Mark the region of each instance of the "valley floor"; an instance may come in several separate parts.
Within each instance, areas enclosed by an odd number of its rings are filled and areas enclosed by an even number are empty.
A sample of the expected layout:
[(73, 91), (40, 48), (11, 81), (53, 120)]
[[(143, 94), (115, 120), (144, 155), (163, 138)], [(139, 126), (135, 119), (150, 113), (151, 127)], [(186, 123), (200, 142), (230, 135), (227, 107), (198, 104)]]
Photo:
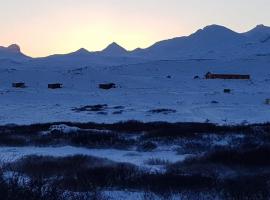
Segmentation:
[[(0, 124), (23, 124), (42, 123), (60, 121), (87, 122), (91, 121), (111, 123), (125, 120), (184, 122), (208, 122), (224, 124), (259, 123), (270, 121), (269, 106), (265, 104), (265, 100), (270, 98), (270, 71), (268, 58), (261, 57), (254, 59), (246, 59), (230, 61), (204, 60), (169, 61), (156, 61), (138, 64), (115, 66), (94, 66), (67, 68), (63, 66), (56, 69), (52, 66), (33, 66), (29, 64), (1, 67), (0, 74)], [(251, 74), (251, 80), (205, 80), (204, 75), (209, 71), (215, 73), (230, 73)], [(99, 83), (114, 82), (118, 87), (111, 90), (102, 90), (98, 88)], [(63, 82), (63, 88), (56, 90), (47, 90), (47, 83)], [(28, 88), (11, 88), (11, 82), (25, 82)], [(231, 89), (231, 94), (224, 93), (224, 89)], [(97, 105), (104, 105), (98, 109), (90, 108)], [(193, 79), (198, 75), (200, 79)]]

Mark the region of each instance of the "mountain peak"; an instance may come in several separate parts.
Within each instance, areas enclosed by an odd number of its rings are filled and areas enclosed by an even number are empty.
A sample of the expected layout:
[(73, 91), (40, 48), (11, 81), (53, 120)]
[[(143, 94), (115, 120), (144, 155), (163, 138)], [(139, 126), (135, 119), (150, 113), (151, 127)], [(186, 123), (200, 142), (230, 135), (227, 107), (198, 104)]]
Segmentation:
[(207, 26), (202, 29), (200, 29), (196, 32), (192, 34), (191, 33), (191, 37), (199, 38), (204, 39), (206, 38), (209, 39), (217, 38), (222, 39), (228, 38), (237, 37), (240, 35), (232, 30), (220, 25), (212, 24), (214, 25), (211, 25)]
[(255, 41), (264, 41), (270, 37), (270, 27), (266, 26), (262, 24), (258, 25), (254, 28), (247, 32), (243, 33), (244, 35), (248, 37), (252, 40)]
[(220, 25), (214, 24), (210, 25), (209, 25), (203, 28), (203, 30), (226, 30), (229, 29), (225, 27)]
[(198, 31), (197, 30), (197, 34), (199, 32), (203, 32), (208, 34), (211, 33), (220, 33), (218, 32), (227, 33), (235, 33), (235, 32), (228, 28), (227, 27), (215, 24), (211, 25), (209, 25)]
[(262, 24), (258, 25), (250, 31), (249, 30), (249, 32), (253, 31), (251, 32), (256, 32), (254, 31), (258, 32), (262, 32), (266, 31), (270, 32), (270, 27), (266, 26)]
[(126, 50), (115, 42), (114, 42), (110, 44), (102, 51), (104, 51), (109, 49), (114, 50), (121, 50), (119, 49), (124, 50), (126, 51)]
[(263, 24), (260, 24), (255, 27), (255, 28), (259, 29), (270, 28), (268, 27)]
[(74, 51), (74, 53), (82, 55), (80, 54), (89, 54), (90, 53), (87, 49), (83, 48), (78, 49), (75, 53)]
[(190, 39), (192, 39), (195, 45), (196, 43), (201, 44), (208, 45), (208, 47), (213, 46), (210, 48), (213, 48), (220, 45), (227, 46), (226, 41), (230, 41), (232, 45), (234, 42), (235, 44), (239, 42), (241, 40), (241, 36), (239, 33), (235, 32), (232, 30), (223, 26), (218, 25), (214, 24), (215, 25), (210, 25), (205, 27), (205, 28), (199, 30), (191, 35), (190, 34)]
[(20, 61), (18, 60), (22, 61), (21, 60), (29, 59), (31, 58), (27, 56), (22, 53), (20, 48), (19, 45), (15, 44), (13, 44), (7, 47), (0, 46), (0, 59), (9, 59), (15, 61)]
[(116, 42), (113, 42), (107, 46), (121, 46), (116, 43)]
[(16, 44), (13, 44), (7, 47), (7, 48), (10, 52), (19, 53), (21, 52), (20, 47), (20, 46)]
[(109, 55), (119, 55), (127, 53), (127, 50), (122, 47), (115, 42), (112, 43), (105, 48), (105, 49), (101, 52), (106, 54)]

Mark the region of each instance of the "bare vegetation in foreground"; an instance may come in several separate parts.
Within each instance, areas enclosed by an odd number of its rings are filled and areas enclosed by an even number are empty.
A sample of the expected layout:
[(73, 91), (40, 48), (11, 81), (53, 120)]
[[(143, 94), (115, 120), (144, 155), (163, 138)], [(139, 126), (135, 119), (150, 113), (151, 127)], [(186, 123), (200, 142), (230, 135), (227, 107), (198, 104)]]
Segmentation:
[[(125, 191), (139, 191), (144, 193), (145, 198), (151, 199), (157, 196), (168, 199), (172, 196), (179, 195), (184, 199), (244, 199), (270, 199), (269, 183), (270, 177), (270, 162), (268, 158), (270, 153), (270, 124), (228, 126), (218, 126), (213, 124), (183, 123), (170, 124), (166, 123), (143, 123), (134, 121), (114, 124), (89, 124), (65, 123), (42, 124), (26, 126), (10, 126), (0, 127), (0, 144), (4, 146), (23, 146), (32, 145), (37, 146), (68, 145), (92, 148), (121, 148), (126, 149), (133, 148), (140, 152), (149, 152), (154, 151), (162, 145), (178, 145), (178, 154), (188, 153), (193, 154), (182, 162), (171, 163), (165, 159), (147, 159), (147, 164), (153, 166), (164, 165), (164, 171), (152, 172), (131, 164), (114, 162), (110, 160), (96, 157), (79, 155), (60, 158), (45, 156), (28, 156), (14, 162), (3, 164), (0, 176), (0, 193), (1, 199), (14, 200), (31, 200), (42, 199), (47, 200), (74, 199), (108, 199), (103, 192), (112, 190)], [(51, 126), (63, 124), (69, 127), (77, 127), (68, 132), (56, 129), (52, 130)]]

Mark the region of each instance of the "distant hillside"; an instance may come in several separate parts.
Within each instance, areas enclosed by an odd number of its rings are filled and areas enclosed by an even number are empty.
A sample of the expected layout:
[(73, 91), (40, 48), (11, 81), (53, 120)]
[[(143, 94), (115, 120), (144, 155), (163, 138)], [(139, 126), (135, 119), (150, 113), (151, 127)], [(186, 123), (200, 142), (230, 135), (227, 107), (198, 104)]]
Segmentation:
[[(128, 51), (116, 43), (114, 42), (104, 49), (104, 50), (96, 52), (91, 52), (83, 48), (80, 49), (72, 53), (60, 55), (54, 55), (42, 58), (31, 59), (31, 63), (38, 65), (51, 65), (56, 66), (69, 65), (76, 66), (97, 64), (98, 65), (110, 65), (127, 64), (143, 62), (148, 60), (177, 59), (223, 59), (246, 58), (257, 56), (265, 56), (270, 55), (270, 27), (259, 25), (253, 29), (244, 33), (238, 33), (223, 26), (215, 25), (210, 25), (203, 28), (188, 36), (179, 37), (158, 42), (148, 48), (144, 49), (139, 48), (133, 51)], [(30, 57), (25, 56), (21, 51), (19, 45), (12, 45), (8, 47), (0, 47), (0, 63), (10, 61), (22, 62), (29, 61)]]
[(230, 58), (251, 56), (262, 53), (266, 54), (270, 54), (270, 27), (260, 25), (250, 31), (243, 33), (238, 33), (231, 30), (225, 27), (217, 25), (211, 25), (197, 31), (189, 36), (176, 38), (162, 41), (158, 42), (150, 47), (146, 49), (142, 49), (135, 52), (136, 55), (145, 56), (153, 58), (182, 59), (215, 59)]
[(27, 56), (22, 53), (19, 46), (17, 44), (13, 44), (7, 47), (4, 47), (0, 46), (0, 60), (5, 60), (5, 61), (9, 60), (14, 61), (25, 61), (30, 59), (31, 58)]

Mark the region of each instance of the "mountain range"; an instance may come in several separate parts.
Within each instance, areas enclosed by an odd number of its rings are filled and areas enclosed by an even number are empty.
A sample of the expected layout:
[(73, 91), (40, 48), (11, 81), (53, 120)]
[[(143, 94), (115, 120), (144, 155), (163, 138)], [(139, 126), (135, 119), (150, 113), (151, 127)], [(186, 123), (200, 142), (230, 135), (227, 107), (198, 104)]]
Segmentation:
[(52, 63), (89, 63), (102, 62), (105, 57), (109, 63), (116, 64), (119, 62), (132, 62), (135, 60), (143, 60), (148, 59), (152, 60), (167, 59), (226, 59), (241, 58), (255, 56), (266, 56), (270, 55), (270, 27), (259, 25), (247, 32), (242, 33), (238, 33), (223, 26), (217, 25), (210, 25), (203, 28), (188, 36), (178, 37), (158, 42), (147, 48), (143, 49), (136, 49), (132, 51), (128, 51), (116, 43), (115, 42), (111, 44), (102, 51), (95, 52), (91, 52), (83, 48), (69, 54), (53, 55), (42, 58), (32, 58), (22, 53), (19, 46), (15, 44), (5, 47), (0, 47), (0, 62), (23, 62)]

